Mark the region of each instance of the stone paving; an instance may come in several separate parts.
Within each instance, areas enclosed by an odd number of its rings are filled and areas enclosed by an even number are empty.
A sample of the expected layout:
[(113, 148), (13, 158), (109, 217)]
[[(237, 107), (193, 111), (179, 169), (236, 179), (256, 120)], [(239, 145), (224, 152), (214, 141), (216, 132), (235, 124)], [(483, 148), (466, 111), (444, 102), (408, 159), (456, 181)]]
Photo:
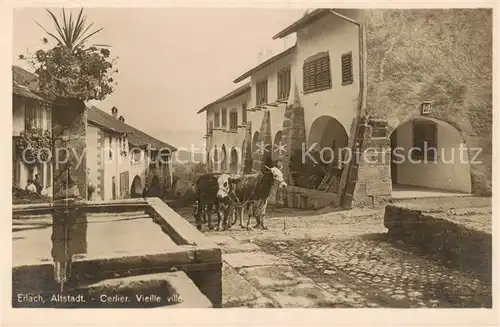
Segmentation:
[[(271, 210), (267, 220), (268, 230), (242, 230), (238, 228), (222, 232), (206, 232), (223, 250), (224, 267), (223, 274), (223, 307), (280, 307), (284, 308), (309, 307), (368, 308), (372, 307), (409, 308), (492, 307), (491, 277), (468, 271), (463, 271), (434, 256), (428, 256), (389, 238), (383, 225), (383, 206), (346, 211), (292, 212), (284, 210), (280, 212)], [(492, 205), (487, 198), (425, 200), (427, 204), (433, 204), (442, 208), (452, 210), (475, 207), (487, 207)], [(483, 222), (491, 226), (491, 217)]]

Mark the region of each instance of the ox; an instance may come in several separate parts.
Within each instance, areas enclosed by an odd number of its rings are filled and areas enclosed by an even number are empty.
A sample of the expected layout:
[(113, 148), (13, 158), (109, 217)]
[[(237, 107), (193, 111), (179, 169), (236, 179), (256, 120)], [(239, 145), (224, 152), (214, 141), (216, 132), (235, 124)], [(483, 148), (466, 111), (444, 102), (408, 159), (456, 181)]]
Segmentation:
[[(221, 206), (224, 211), (224, 227), (228, 228), (227, 217), (229, 214), (227, 211), (227, 205), (222, 206), (226, 201), (217, 197), (218, 189), (219, 191), (218, 180), (223, 173), (207, 173), (202, 175), (197, 179), (195, 187), (196, 197), (196, 201), (193, 212), (198, 230), (200, 231), (203, 223), (208, 223), (208, 227), (211, 231), (213, 228), (211, 219), (212, 213), (212, 209), (214, 208), (217, 215), (217, 223), (218, 229), (222, 229), (221, 222)], [(235, 220), (231, 223), (234, 224)]]
[[(286, 182), (284, 181), (282, 172), (276, 167), (263, 166), (265, 167), (261, 173), (238, 176), (233, 176), (226, 174), (221, 174), (217, 180), (218, 184), (217, 201), (224, 205), (224, 222), (227, 223), (227, 219), (236, 209), (236, 218), (239, 218), (240, 226), (249, 229), (250, 220), (253, 216), (256, 220), (255, 228), (267, 229), (264, 222), (265, 213), (272, 186), (276, 183), (279, 188), (283, 188), (287, 186)], [(248, 217), (246, 226), (243, 225), (243, 210), (246, 206), (248, 213)]]

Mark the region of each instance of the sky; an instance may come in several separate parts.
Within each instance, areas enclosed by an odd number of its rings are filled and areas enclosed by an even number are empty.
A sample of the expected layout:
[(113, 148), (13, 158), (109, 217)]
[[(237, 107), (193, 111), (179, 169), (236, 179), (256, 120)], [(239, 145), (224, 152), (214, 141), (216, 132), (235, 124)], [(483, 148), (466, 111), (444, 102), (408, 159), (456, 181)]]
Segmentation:
[[(124, 115), (127, 122), (175, 146), (186, 146), (194, 142), (203, 143), (202, 137), (205, 133), (205, 114), (195, 114), (202, 107), (245, 83), (233, 84), (233, 80), (262, 61), (290, 46), (294, 39), (272, 40), (272, 36), (303, 15), (305, 9), (191, 8), (86, 8), (87, 20), (103, 30), (92, 38), (90, 43), (112, 45), (110, 49), (118, 58), (117, 67), (119, 71), (114, 78), (118, 83), (115, 92), (102, 101), (92, 103), (108, 113), (114, 105), (119, 109), (119, 115)], [(47, 35), (35, 22), (36, 21), (50, 31), (54, 31), (52, 20), (44, 8), (17, 8), (14, 12), (13, 63), (32, 71), (28, 63), (18, 58), (21, 53), (25, 55), (45, 47), (41, 39)], [(58, 17), (61, 12), (59, 8), (52, 8)], [(78, 9), (73, 7), (72, 12), (78, 13)]]

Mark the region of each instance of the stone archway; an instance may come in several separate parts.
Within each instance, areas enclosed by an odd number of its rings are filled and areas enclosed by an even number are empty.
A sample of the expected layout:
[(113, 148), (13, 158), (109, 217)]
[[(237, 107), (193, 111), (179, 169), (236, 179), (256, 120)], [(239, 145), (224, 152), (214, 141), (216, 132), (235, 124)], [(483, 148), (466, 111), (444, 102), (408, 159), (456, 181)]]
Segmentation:
[[(341, 149), (346, 148), (348, 140), (348, 135), (342, 124), (336, 119), (330, 116), (324, 115), (315, 119), (310, 128), (307, 141), (309, 148), (315, 144), (318, 151), (323, 151), (323, 155), (328, 160), (331, 153), (337, 158)], [(328, 149), (334, 150), (332, 152)]]
[(260, 133), (257, 131), (256, 130), (252, 139), (252, 144), (251, 148), (252, 154), (252, 159), (255, 155), (255, 154), (259, 148), (258, 149), (258, 145), (261, 140)]
[(233, 174), (238, 174), (239, 170), (239, 159), (240, 155), (239, 155), (237, 150), (234, 146), (231, 150), (230, 155), (230, 173)]
[(464, 145), (464, 141), (460, 133), (455, 127), (448, 123), (437, 119), (425, 117), (418, 117), (405, 121), (395, 128), (390, 135), (391, 145), (391, 177), (393, 188), (393, 192), (407, 190), (441, 190), (450, 192), (471, 193), (471, 179), (469, 159), (467, 149)]
[(133, 180), (132, 183), (130, 193), (131, 198), (137, 198), (142, 197), (143, 187), (141, 179), (138, 175), (136, 175)]
[(226, 172), (228, 168), (227, 161), (227, 153), (225, 145), (222, 145), (221, 152), (221, 167), (220, 171), (222, 172)]
[[(314, 120), (310, 128), (307, 140), (309, 150), (312, 146), (315, 151), (310, 151), (311, 155), (319, 165), (310, 159), (305, 162), (305, 170), (312, 172), (311, 176), (308, 176), (306, 184), (310, 187), (315, 188), (322, 188), (322, 190), (337, 193), (343, 168), (341, 163), (344, 156), (346, 155), (344, 151), (347, 149), (348, 135), (343, 125), (336, 119), (327, 115), (323, 115)], [(321, 183), (326, 179), (326, 184)]]

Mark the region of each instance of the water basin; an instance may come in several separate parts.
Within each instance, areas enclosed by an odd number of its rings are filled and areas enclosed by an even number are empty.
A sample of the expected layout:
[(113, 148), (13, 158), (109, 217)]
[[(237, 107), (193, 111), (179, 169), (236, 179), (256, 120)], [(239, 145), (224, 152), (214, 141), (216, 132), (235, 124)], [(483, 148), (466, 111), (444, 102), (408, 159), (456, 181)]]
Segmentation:
[[(203, 297), (207, 297), (213, 307), (221, 306), (221, 250), (165, 204), (158, 199), (139, 200), (133, 199), (62, 208), (49, 205), (13, 206), (13, 307), (110, 307), (123, 307), (206, 306)], [(100, 296), (108, 294), (117, 301), (105, 302)], [(80, 295), (87, 300), (84, 304), (74, 298)], [(45, 301), (33, 301), (35, 296), (42, 297)], [(199, 290), (198, 297), (192, 289), (192, 285)], [(119, 301), (124, 297), (128, 297), (131, 301)], [(186, 292), (192, 295), (182, 296)], [(164, 299), (158, 302), (157, 298)]]

